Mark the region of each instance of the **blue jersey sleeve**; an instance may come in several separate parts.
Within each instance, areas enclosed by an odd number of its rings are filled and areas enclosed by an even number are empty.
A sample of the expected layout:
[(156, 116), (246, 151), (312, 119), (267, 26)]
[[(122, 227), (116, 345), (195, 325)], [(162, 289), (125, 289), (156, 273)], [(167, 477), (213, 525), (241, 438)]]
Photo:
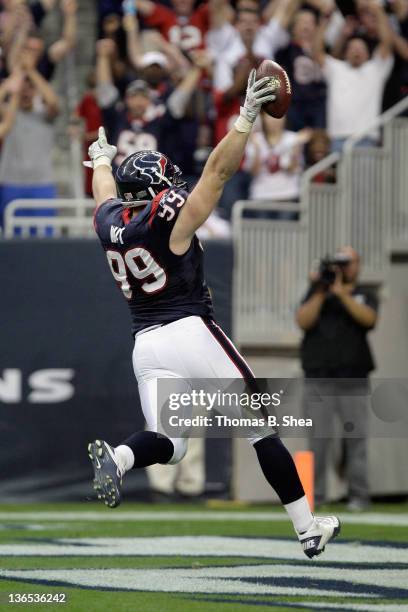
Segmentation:
[(188, 193), (183, 189), (176, 187), (171, 187), (156, 196), (153, 201), (148, 222), (152, 230), (157, 232), (161, 239), (165, 239), (168, 243), (172, 230), (187, 199)]
[(187, 199), (189, 193), (177, 187), (171, 187), (158, 194), (146, 208), (133, 219), (120, 199), (111, 199), (102, 204), (96, 211), (94, 220), (95, 230), (102, 243), (110, 243), (125, 246), (131, 245), (137, 240), (146, 240), (155, 245), (161, 250), (168, 251), (170, 236), (179, 214)]
[(109, 239), (112, 227), (122, 228), (125, 226), (124, 209), (123, 205), (120, 199), (110, 199), (99, 206), (96, 211), (94, 217), (94, 225), (96, 233), (102, 241)]
[(151, 217), (149, 220), (150, 226), (156, 228), (165, 233), (170, 234), (187, 199), (188, 193), (178, 187), (172, 187), (158, 194), (153, 201), (151, 213)]

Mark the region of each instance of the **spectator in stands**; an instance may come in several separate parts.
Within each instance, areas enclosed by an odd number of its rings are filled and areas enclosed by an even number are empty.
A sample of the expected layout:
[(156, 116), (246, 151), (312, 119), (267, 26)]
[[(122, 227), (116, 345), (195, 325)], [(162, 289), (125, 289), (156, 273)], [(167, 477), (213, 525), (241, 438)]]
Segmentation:
[(64, 20), (62, 37), (51, 45), (49, 48), (45, 48), (44, 40), (38, 31), (26, 29), (30, 22), (23, 21), (23, 24), (18, 24), (15, 37), (9, 49), (7, 59), (8, 67), (10, 71), (17, 65), (23, 55), (30, 55), (38, 71), (45, 79), (50, 80), (54, 73), (55, 67), (74, 47), (76, 42), (77, 22), (76, 16), (77, 12), (77, 5), (76, 0), (62, 0), (61, 4)]
[(137, 8), (146, 26), (158, 29), (161, 35), (184, 52), (188, 52), (194, 49), (206, 47), (206, 37), (208, 30), (212, 27), (218, 27), (227, 17), (230, 13), (228, 2), (224, 0), (210, 0), (199, 5), (195, 10), (195, 0), (171, 0), (172, 8), (167, 8), (160, 3), (149, 0), (137, 0)]
[(248, 144), (245, 155), (244, 167), (249, 171), (252, 177), (249, 194), (250, 199), (261, 199), (287, 201), (295, 201), (299, 200), (300, 180), (303, 164), (302, 147), (310, 137), (310, 130), (305, 129), (296, 133), (285, 129), (285, 118), (275, 119), (263, 112), (261, 115), (262, 131), (254, 132)]
[(380, 25), (375, 5), (379, 6), (380, 3), (369, 0), (357, 0), (356, 4), (357, 26), (356, 30), (354, 34), (362, 37), (366, 41), (370, 54), (376, 49), (380, 41), (380, 33), (379, 29)]
[[(52, 164), (52, 157), (54, 130), (54, 121), (59, 111), (59, 100), (54, 90), (35, 67), (35, 58), (26, 54), (22, 59), (20, 67), (23, 75), (23, 81), (19, 95), (18, 109), (13, 122), (5, 136), (1, 153), (0, 168), (1, 201), (0, 208), (3, 212), (8, 202), (20, 198), (26, 199), (35, 198), (55, 198), (54, 174)], [(53, 210), (48, 210), (46, 214), (53, 214)], [(36, 211), (41, 214), (45, 211)]]
[[(214, 70), (214, 100), (216, 115), (214, 133), (214, 139), (215, 145), (223, 138), (238, 115), (241, 102), (245, 94), (247, 80), (251, 69), (258, 66), (265, 57), (271, 57), (280, 44), (286, 44), (288, 40), (287, 34), (285, 29), (297, 4), (297, 0), (284, 0), (270, 19), (266, 26), (261, 27), (261, 17), (258, 8), (245, 5), (243, 9), (238, 10), (234, 26), (226, 24), (218, 31), (212, 30), (208, 38), (211, 42), (211, 49), (218, 49)], [(233, 204), (238, 200), (247, 199), (248, 195), (250, 176), (242, 167), (225, 186), (219, 205), (226, 217), (230, 217)]]
[(47, 13), (53, 9), (57, 0), (36, 0), (26, 3), (19, 0), (3, 0), (0, 9), (1, 16), (0, 19), (1, 25), (0, 25), (2, 44), (7, 46), (13, 36), (16, 29), (21, 26), (21, 20), (24, 20), (27, 13), (31, 16), (32, 22), (36, 27), (40, 26)]
[[(333, 141), (332, 148), (335, 152), (342, 150), (345, 139), (355, 133), (369, 128), (381, 111), (381, 103), (385, 83), (392, 69), (393, 59), (391, 51), (392, 35), (389, 21), (383, 10), (378, 4), (371, 2), (369, 6), (372, 13), (376, 15), (380, 39), (380, 43), (370, 59), (367, 43), (361, 38), (354, 37), (348, 40), (343, 61), (334, 58), (324, 52), (323, 41), (326, 22), (322, 20), (315, 39), (314, 52), (314, 58), (322, 66), (328, 88), (328, 101), (327, 105), (328, 123), (328, 132)], [(374, 144), (378, 141), (378, 133), (374, 130), (369, 136), (359, 143), (363, 145)]]
[(393, 72), (395, 89), (392, 101), (394, 104), (408, 95), (408, 2), (403, 0), (395, 0), (391, 5), (398, 22), (398, 31), (393, 30), (393, 47), (396, 54), (396, 58), (395, 67)]
[(234, 25), (227, 23), (218, 26), (210, 31), (208, 37), (208, 43), (216, 61), (214, 71), (214, 88), (218, 91), (227, 91), (233, 84), (235, 67), (245, 58), (256, 59), (257, 63), (266, 58), (273, 58), (277, 50), (288, 43), (289, 38), (286, 29), (298, 4), (298, 0), (282, 0), (266, 25), (262, 25), (261, 16), (258, 8), (247, 8), (238, 10), (236, 16)]
[[(109, 36), (100, 40), (106, 40), (111, 42), (112, 52), (109, 57), (111, 77), (113, 82), (119, 93), (120, 98), (124, 98), (127, 86), (135, 79), (137, 75), (127, 51), (124, 53), (124, 42), (127, 50), (127, 33), (125, 33), (125, 39), (123, 39), (119, 36)], [(98, 45), (97, 47), (97, 56), (98, 54)], [(97, 43), (99, 46), (99, 41)]]
[[(159, 39), (158, 48), (145, 53), (143, 39), (141, 35), (138, 20), (135, 15), (130, 14), (126, 14), (123, 19), (123, 26), (126, 33), (127, 52), (128, 60), (138, 77), (146, 81), (154, 92), (157, 99), (165, 100), (171, 92), (172, 88), (171, 79), (171, 74), (175, 74), (170, 69), (176, 67), (167, 56), (163, 49), (162, 39)], [(186, 57), (183, 61), (183, 67), (188, 67), (191, 65)], [(167, 51), (169, 44), (163, 46)]]
[[(201, 68), (200, 61), (197, 57), (197, 65), (193, 65), (184, 78), (167, 98), (166, 103), (155, 103), (155, 97), (147, 82), (140, 79), (133, 82), (127, 87), (124, 104), (119, 100), (119, 93), (113, 82), (110, 61), (115, 49), (113, 41), (109, 40), (99, 40), (97, 46), (97, 92), (98, 102), (102, 110), (105, 125), (110, 134), (110, 139), (118, 148), (118, 154), (115, 160), (116, 165), (120, 164), (127, 156), (139, 150), (147, 149), (158, 150), (173, 156), (174, 161), (178, 161), (176, 153), (192, 157), (194, 148), (186, 151), (180, 144), (184, 142), (182, 125), (178, 122), (185, 117), (187, 108), (201, 75)], [(172, 142), (174, 149), (169, 151)], [(188, 137), (192, 137), (190, 129)]]
[[(360, 35), (358, 31), (358, 22), (357, 15), (352, 15), (350, 14), (345, 17), (342, 22), (341, 28), (338, 29), (338, 32), (334, 42), (330, 49), (330, 54), (334, 57), (338, 59), (343, 59), (347, 44), (349, 40), (353, 37), (359, 37)], [(364, 37), (362, 34), (361, 36), (363, 39)]]
[(167, 95), (172, 91), (172, 86), (170, 78), (169, 63), (166, 56), (159, 51), (153, 51), (143, 54), (137, 64), (140, 77), (144, 79), (155, 93), (158, 99), (166, 100)]
[(349, 10), (344, 17), (342, 26), (338, 31), (338, 35), (334, 43), (331, 48), (331, 55), (339, 59), (343, 59), (347, 44), (350, 39), (355, 37), (364, 39), (369, 50), (370, 56), (374, 52), (380, 42), (380, 35), (378, 15), (372, 8), (373, 0), (356, 0), (356, 2), (350, 6)]
[(33, 24), (32, 16), (29, 9), (25, 3), (17, 2), (14, 0), (4, 0), (0, 9), (0, 38), (2, 51), (6, 54), (8, 53), (13, 40), (17, 32), (21, 29), (27, 31)]
[[(374, 12), (371, 6), (373, 0), (359, 0), (355, 2), (354, 10), (350, 7), (350, 12), (346, 14), (343, 24), (335, 43), (331, 49), (331, 54), (338, 59), (342, 59), (348, 42), (351, 38), (358, 37), (363, 38), (366, 43), (371, 56), (380, 42), (379, 22), (374, 6)], [(400, 89), (401, 63), (397, 54), (397, 60), (394, 65), (389, 77), (385, 84), (382, 100), (382, 112), (395, 104), (400, 98), (399, 93)], [(390, 13), (388, 18), (392, 27), (391, 32), (396, 35), (398, 30), (397, 19), (399, 20), (404, 10), (405, 0), (397, 0), (390, 3), (385, 2), (384, 7), (388, 13), (395, 12), (395, 18)]]
[[(178, 82), (166, 99), (166, 105), (172, 118), (173, 130), (165, 131), (162, 138), (163, 150), (183, 171), (188, 183), (193, 186), (202, 170), (203, 154), (206, 149), (208, 157), (211, 142), (208, 132), (208, 120), (207, 95), (202, 86), (202, 74), (209, 74), (211, 67), (211, 60), (208, 53), (205, 49), (196, 49), (189, 52), (192, 64), (183, 78), (180, 77)], [(173, 137), (175, 132), (178, 138)]]
[(317, 27), (316, 14), (310, 10), (301, 10), (295, 15), (291, 39), (288, 46), (278, 51), (276, 55), (277, 62), (283, 66), (287, 72), (292, 86), (292, 99), (287, 116), (288, 129), (295, 131), (306, 127), (315, 128), (324, 128), (326, 124), (326, 86), (321, 67), (312, 56), (312, 47)]
[[(326, 131), (321, 129), (312, 130), (311, 138), (305, 147), (305, 157), (306, 169), (321, 161), (331, 153), (331, 141)], [(336, 174), (334, 166), (324, 169), (313, 177), (313, 182), (322, 183), (334, 183), (336, 179)]]
[[(18, 108), (22, 86), (22, 76), (20, 72), (16, 72), (3, 81), (0, 86), (0, 143), (1, 145), (13, 126)], [(0, 205), (0, 230), (3, 226), (3, 217), (4, 209), (2, 205)]]
[(106, 39), (111, 39), (115, 42), (119, 57), (125, 61), (127, 57), (126, 36), (122, 24), (122, 16), (118, 13), (114, 12), (108, 14), (102, 19), (101, 30), (99, 38)]
[[(98, 128), (103, 124), (102, 113), (97, 102), (96, 91), (96, 76), (93, 70), (88, 76), (87, 80), (88, 88), (81, 100), (77, 108), (71, 121), (71, 134), (74, 138), (78, 136), (78, 132), (75, 128), (79, 126), (77, 120), (82, 120), (84, 129), (79, 132), (83, 138), (84, 158), (86, 158), (89, 146), (97, 138)], [(92, 170), (89, 168), (85, 168), (85, 193), (92, 197)]]
[(140, 62), (143, 55), (150, 52), (160, 53), (165, 56), (168, 69), (172, 74), (177, 73), (181, 70), (187, 70), (189, 66), (188, 56), (181, 51), (178, 47), (170, 43), (156, 30), (145, 30), (140, 33), (140, 25), (136, 15), (131, 12), (125, 12), (123, 19), (123, 28), (126, 34), (126, 38), (127, 54), (130, 65), (136, 70), (140, 70)]
[[(340, 417), (345, 431), (351, 434), (344, 439), (346, 454), (346, 471), (349, 489), (349, 508), (356, 511), (365, 509), (369, 502), (369, 491), (367, 477), (367, 417), (368, 373), (375, 368), (366, 335), (375, 325), (377, 320), (378, 302), (375, 294), (359, 284), (360, 258), (352, 247), (344, 247), (337, 253), (336, 260), (343, 261), (343, 265), (330, 267), (334, 276), (330, 281), (319, 272), (311, 273), (311, 284), (296, 313), (297, 323), (304, 332), (301, 348), (301, 360), (306, 379), (314, 380), (310, 386), (306, 385), (305, 404), (306, 415), (313, 420), (311, 444), (315, 459), (315, 496), (318, 506), (326, 501), (326, 479), (329, 447), (333, 436), (333, 422), (335, 413)], [(324, 387), (319, 387), (320, 379), (324, 379)]]

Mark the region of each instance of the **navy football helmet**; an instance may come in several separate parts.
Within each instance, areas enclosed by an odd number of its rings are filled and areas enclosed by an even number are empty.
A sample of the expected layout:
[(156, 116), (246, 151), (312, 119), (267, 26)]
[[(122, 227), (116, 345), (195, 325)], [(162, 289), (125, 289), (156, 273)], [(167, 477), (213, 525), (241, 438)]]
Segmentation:
[(167, 156), (156, 151), (143, 150), (133, 154), (126, 158), (117, 170), (115, 178), (118, 192), (124, 206), (131, 208), (144, 205), (153, 199), (157, 194), (166, 189), (174, 186), (187, 189), (187, 183), (181, 179), (181, 171)]

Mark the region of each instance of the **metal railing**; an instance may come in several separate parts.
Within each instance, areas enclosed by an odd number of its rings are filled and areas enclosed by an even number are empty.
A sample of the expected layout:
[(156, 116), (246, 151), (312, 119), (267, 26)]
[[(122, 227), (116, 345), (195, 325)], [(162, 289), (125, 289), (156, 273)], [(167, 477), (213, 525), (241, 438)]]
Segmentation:
[[(262, 215), (271, 211), (302, 213), (298, 205), (277, 202), (239, 201), (233, 207), (234, 262), (233, 283), (233, 337), (238, 344), (271, 345), (269, 344), (290, 345), (299, 341), (299, 332), (293, 324), (295, 308), (305, 287), (307, 275), (307, 262), (304, 256), (306, 248), (306, 227), (302, 221), (298, 222), (267, 218)], [(248, 219), (245, 215), (248, 211), (253, 214)]]
[[(365, 130), (355, 134), (345, 142), (343, 155), (340, 166), (339, 184), (342, 194), (342, 214), (348, 240), (362, 255), (366, 277), (383, 279), (389, 265), (391, 248), (395, 241), (407, 241), (408, 235), (407, 167), (408, 161), (408, 118), (398, 116), (408, 110), (408, 96), (380, 116)], [(382, 147), (369, 146), (359, 147), (361, 141), (374, 132), (382, 129)], [(408, 241), (404, 247), (408, 249)]]
[[(347, 139), (341, 156), (336, 153), (330, 155), (304, 173), (302, 180), (301, 193), (302, 206), (306, 209), (308, 221), (308, 263), (325, 253), (331, 253), (341, 244), (351, 244), (361, 253), (364, 264), (364, 274), (367, 279), (382, 280), (388, 267), (390, 250), (397, 240), (408, 251), (408, 175), (406, 171), (408, 164), (408, 119), (398, 116), (408, 109), (408, 96), (380, 116), (366, 129)], [(314, 184), (315, 176), (337, 163), (337, 184)], [(382, 146), (358, 146), (362, 140), (382, 127)]]
[(382, 278), (389, 264), (390, 208), (391, 203), (388, 194), (390, 190), (390, 152), (382, 147), (377, 148), (370, 147), (366, 148), (356, 148), (345, 154), (342, 163), (343, 180), (341, 186), (341, 201), (342, 215), (346, 229), (346, 243), (351, 244), (362, 256), (366, 276)]
[(339, 161), (340, 157), (339, 153), (333, 153), (322, 160), (304, 172), (301, 183), (301, 201), (305, 217), (305, 222), (308, 228), (307, 237), (307, 253), (305, 253), (309, 264), (324, 254), (333, 252), (339, 243), (339, 236), (342, 232), (341, 215), (341, 189), (337, 183), (329, 184), (313, 183), (315, 177), (332, 167)]
[[(82, 199), (85, 197), (84, 181), (85, 174), (82, 162), (84, 157), (83, 144), (83, 130), (80, 130), (80, 137), (69, 137), (69, 144), (70, 182), (70, 192), (73, 198)], [(69, 122), (72, 114), (77, 106), (79, 98), (77, 82), (76, 62), (75, 53), (71, 52), (65, 59), (65, 70), (64, 72), (66, 97), (65, 95), (67, 118), (67, 123)]]
[[(389, 265), (391, 248), (396, 242), (408, 252), (408, 118), (398, 116), (408, 108), (408, 96), (378, 118), (370, 127), (347, 140), (342, 155), (333, 153), (306, 171), (302, 177), (300, 205), (301, 221), (281, 222), (271, 219), (245, 218), (245, 210), (269, 211), (278, 207), (275, 202), (237, 202), (233, 209), (233, 233), (235, 244), (233, 319), (234, 340), (241, 345), (294, 345), (301, 336), (294, 319), (294, 311), (305, 288), (308, 272), (316, 260), (335, 251), (340, 245), (351, 244), (361, 253), (363, 261), (363, 280), (382, 281)], [(382, 127), (382, 146), (358, 146), (361, 140)], [(336, 183), (329, 184), (314, 182), (317, 176), (336, 164)]]
[[(397, 241), (408, 250), (408, 118), (397, 116), (408, 109), (408, 96), (381, 116), (365, 131), (355, 135), (346, 141), (342, 155), (332, 154), (305, 172), (302, 179), (300, 205), (271, 202), (236, 202), (233, 211), (233, 231), (235, 246), (233, 321), (235, 340), (242, 345), (295, 344), (300, 336), (294, 321), (294, 310), (305, 288), (308, 270), (316, 259), (334, 251), (341, 244), (352, 244), (363, 256), (365, 279), (380, 280), (386, 275), (391, 245)], [(5, 237), (22, 236), (51, 236), (94, 237), (91, 216), (94, 205), (92, 200), (78, 199), (74, 200), (18, 200), (8, 205), (5, 212)], [(286, 221), (267, 218), (245, 217), (245, 211), (264, 213), (272, 209), (290, 212), (300, 212), (300, 221)], [(357, 147), (358, 143), (375, 129), (383, 128), (383, 146)], [(59, 213), (55, 216), (20, 217), (15, 214), (20, 209), (37, 209), (42, 207), (54, 208)], [(337, 164), (337, 179), (335, 184), (314, 183), (315, 176)]]
[(391, 227), (391, 249), (402, 248), (406, 251), (408, 250), (408, 145), (408, 118), (397, 118), (391, 121), (389, 125), (385, 128), (384, 138), (391, 152), (390, 185), (390, 196), (391, 206), (390, 211), (391, 217), (390, 221)]
[[(23, 238), (30, 237), (47, 237), (51, 238), (68, 237), (79, 237), (94, 238), (95, 234), (93, 226), (93, 212), (96, 206), (92, 199), (32, 199), (26, 200), (20, 199), (14, 201), (7, 205), (4, 215), (4, 238), (11, 238), (18, 236)], [(26, 215), (20, 216), (22, 210), (33, 211), (33, 216)], [(48, 211), (52, 211), (51, 215)]]

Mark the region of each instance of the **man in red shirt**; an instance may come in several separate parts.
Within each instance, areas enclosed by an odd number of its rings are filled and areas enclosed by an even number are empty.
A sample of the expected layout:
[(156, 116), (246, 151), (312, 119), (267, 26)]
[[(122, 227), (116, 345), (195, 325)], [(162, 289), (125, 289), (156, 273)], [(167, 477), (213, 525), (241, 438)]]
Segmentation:
[[(236, 25), (242, 44), (243, 54), (236, 58), (233, 66), (221, 59), (216, 66), (217, 77), (213, 93), (214, 104), (216, 111), (216, 116), (214, 130), (214, 141), (217, 145), (232, 127), (240, 112), (241, 101), (246, 91), (246, 84), (251, 70), (258, 67), (264, 58), (256, 55), (253, 50), (254, 43), (260, 24), (260, 18), (257, 11), (240, 10), (237, 14)], [(242, 169), (242, 163), (240, 168), (226, 184), (218, 205), (226, 217), (230, 218), (232, 207), (237, 200), (243, 200), (248, 198), (249, 194), (250, 175)], [(217, 84), (227, 83), (228, 85), (225, 89), (217, 88)]]
[(194, 49), (205, 47), (205, 36), (209, 29), (216, 27), (225, 21), (226, 11), (230, 11), (227, 0), (210, 0), (201, 4), (198, 8), (194, 10), (195, 0), (171, 0), (173, 10), (159, 3), (148, 0), (138, 0), (137, 5), (138, 11), (143, 18), (144, 24), (158, 30), (164, 38), (184, 51), (188, 52)]
[[(99, 127), (102, 123), (102, 113), (97, 102), (95, 89), (96, 85), (94, 72), (89, 74), (87, 79), (88, 89), (77, 107), (70, 125), (75, 125), (75, 119), (82, 119), (84, 122), (83, 144), (86, 151), (95, 138)], [(85, 168), (85, 193), (92, 196), (92, 170), (89, 168)]]

